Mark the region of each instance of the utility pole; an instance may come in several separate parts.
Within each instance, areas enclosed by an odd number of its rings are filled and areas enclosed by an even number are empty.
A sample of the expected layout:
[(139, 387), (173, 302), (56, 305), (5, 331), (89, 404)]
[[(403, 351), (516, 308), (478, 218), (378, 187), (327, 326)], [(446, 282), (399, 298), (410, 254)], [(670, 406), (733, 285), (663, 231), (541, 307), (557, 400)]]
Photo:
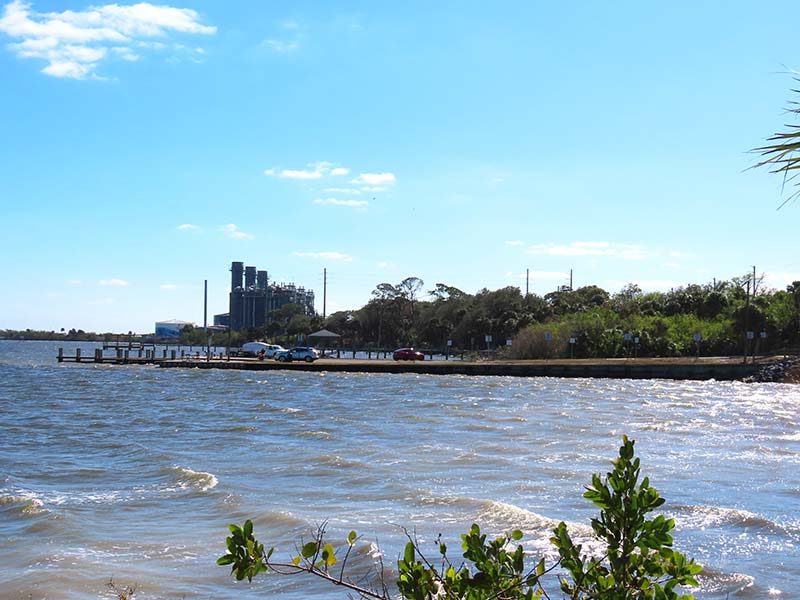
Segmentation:
[(570, 269), (570, 275), (569, 288), (571, 292), (573, 289), (573, 271), (574, 270)]
[(529, 269), (526, 268), (526, 289), (525, 296), (526, 300), (528, 299), (529, 295)]
[(328, 269), (324, 268), (323, 275), (323, 322), (326, 318), (326, 307), (327, 285), (327, 270)]
[(204, 333), (206, 340), (206, 357), (208, 362), (210, 359), (209, 352), (210, 354), (210, 339), (208, 335), (207, 316), (207, 288), (208, 290), (207, 279), (204, 282)]

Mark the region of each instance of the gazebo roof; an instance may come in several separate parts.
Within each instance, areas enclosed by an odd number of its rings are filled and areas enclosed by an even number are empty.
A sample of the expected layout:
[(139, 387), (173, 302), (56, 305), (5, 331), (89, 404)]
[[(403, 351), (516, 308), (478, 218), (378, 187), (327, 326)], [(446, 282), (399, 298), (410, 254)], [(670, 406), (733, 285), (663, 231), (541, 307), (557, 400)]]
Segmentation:
[(306, 337), (313, 338), (340, 338), (340, 335), (330, 331), (326, 329), (323, 329), (316, 332), (310, 334)]

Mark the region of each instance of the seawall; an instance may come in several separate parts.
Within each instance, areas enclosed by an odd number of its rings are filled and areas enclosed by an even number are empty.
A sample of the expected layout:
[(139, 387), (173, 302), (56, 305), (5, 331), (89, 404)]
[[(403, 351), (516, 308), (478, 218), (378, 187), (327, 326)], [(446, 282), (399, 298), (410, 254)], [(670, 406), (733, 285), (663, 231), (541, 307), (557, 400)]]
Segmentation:
[(288, 370), (322, 372), (407, 373), (449, 375), (543, 377), (702, 380), (740, 380), (753, 375), (769, 362), (743, 364), (740, 359), (649, 359), (627, 360), (623, 359), (555, 361), (483, 361), (479, 362), (449, 361), (402, 362), (374, 360), (321, 359), (313, 363), (297, 362), (285, 363), (268, 360), (208, 360), (196, 359), (164, 360), (158, 365), (163, 368), (235, 369), (258, 371)]

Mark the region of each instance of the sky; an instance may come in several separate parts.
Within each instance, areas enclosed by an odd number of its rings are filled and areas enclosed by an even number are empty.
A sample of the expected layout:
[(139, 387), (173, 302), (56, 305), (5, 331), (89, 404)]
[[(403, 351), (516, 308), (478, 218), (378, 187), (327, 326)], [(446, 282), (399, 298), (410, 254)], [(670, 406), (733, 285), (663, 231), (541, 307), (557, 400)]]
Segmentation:
[[(270, 280), (314, 289), (318, 313), (361, 308), (377, 285), (419, 276), (429, 291), (439, 282), (470, 292), (513, 285), (543, 295), (562, 285), (598, 285), (613, 293), (632, 282), (649, 291), (740, 276), (755, 268), (776, 289), (800, 278), (797, 247), (800, 201), (778, 208), (787, 195), (779, 176), (751, 167), (758, 159), (750, 150), (794, 120), (786, 111), (800, 60), (796, 34), (798, 2), (705, 1), (681, 2), (471, 2), (175, 1), (171, 4), (14, 1), (0, 5), (0, 328), (152, 333), (156, 321), (179, 319), (203, 324), (203, 282), (208, 281), (208, 315), (227, 312), (232, 260), (269, 271)], [(323, 308), (323, 271), (327, 272), (327, 300)]]

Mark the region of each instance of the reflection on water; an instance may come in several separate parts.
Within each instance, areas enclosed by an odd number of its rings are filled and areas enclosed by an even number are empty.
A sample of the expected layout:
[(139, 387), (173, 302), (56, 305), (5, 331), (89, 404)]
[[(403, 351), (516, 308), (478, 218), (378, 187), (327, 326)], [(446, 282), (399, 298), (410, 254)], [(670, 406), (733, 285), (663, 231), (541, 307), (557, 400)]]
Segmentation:
[[(235, 583), (214, 561), (223, 551), (227, 523), (253, 518), (258, 536), (290, 553), (294, 540), (327, 519), (331, 535), (344, 537), (351, 527), (379, 543), (390, 568), (405, 541), (399, 525), (415, 528), (422, 543), (433, 542), (439, 533), (453, 541), (475, 520), (493, 533), (520, 527), (531, 550), (553, 556), (547, 540), (555, 523), (566, 519), (581, 540), (589, 537), (588, 519), (596, 512), (580, 495), (593, 472), (606, 472), (624, 433), (635, 439), (646, 472), (667, 501), (663, 510), (677, 521), (676, 547), (707, 565), (699, 598), (798, 596), (800, 528), (800, 388), (776, 384), (618, 380), (578, 380), (273, 372), (258, 375), (242, 372), (55, 364), (56, 343), (0, 341), (0, 558), (0, 598), (100, 598), (110, 577), (122, 584), (138, 584), (140, 598), (346, 597), (337, 589), (315, 583), (269, 579), (248, 585)], [(366, 565), (374, 548), (359, 548)]]

